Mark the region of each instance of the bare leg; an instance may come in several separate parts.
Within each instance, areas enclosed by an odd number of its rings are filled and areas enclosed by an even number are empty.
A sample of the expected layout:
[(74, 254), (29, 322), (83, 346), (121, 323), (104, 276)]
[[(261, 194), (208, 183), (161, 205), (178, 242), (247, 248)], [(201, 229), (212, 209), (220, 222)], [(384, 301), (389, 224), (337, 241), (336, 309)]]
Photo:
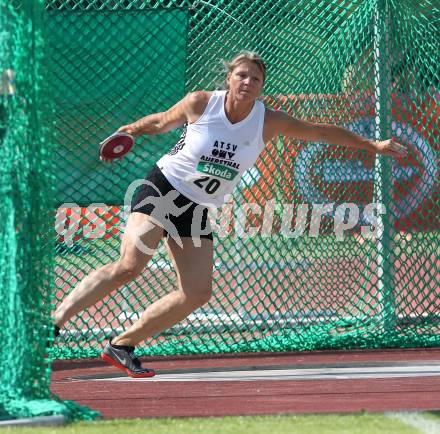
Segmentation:
[(201, 238), (201, 247), (194, 247), (192, 238), (182, 238), (183, 250), (172, 239), (168, 239), (168, 247), (176, 268), (178, 276), (179, 290), (169, 294), (150, 305), (136, 322), (127, 330), (111, 342), (116, 345), (135, 346), (146, 338), (172, 326), (185, 318), (197, 308), (208, 302), (211, 296), (213, 259), (213, 244), (211, 240)]
[(124, 284), (132, 280), (140, 274), (152, 256), (140, 250), (137, 246), (140, 242), (150, 249), (154, 251), (159, 243), (163, 235), (163, 229), (153, 224), (149, 216), (135, 212), (129, 216), (121, 245), (120, 258), (115, 262), (104, 266), (92, 272), (80, 282), (76, 288), (69, 294), (57, 308), (54, 314), (54, 321), (60, 328), (67, 321), (79, 312), (101, 300), (101, 299)]

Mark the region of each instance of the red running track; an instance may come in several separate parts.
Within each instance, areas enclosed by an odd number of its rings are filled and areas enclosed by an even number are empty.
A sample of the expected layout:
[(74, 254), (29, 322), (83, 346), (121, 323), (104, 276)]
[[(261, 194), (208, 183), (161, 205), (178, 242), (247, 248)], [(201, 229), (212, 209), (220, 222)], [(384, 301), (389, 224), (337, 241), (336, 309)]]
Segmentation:
[[(150, 381), (107, 381), (112, 377), (120, 377), (122, 372), (98, 360), (54, 361), (51, 390), (61, 398), (72, 400), (101, 412), (104, 418), (211, 416), (294, 413), (341, 413), (365, 411), (374, 412), (395, 411), (440, 410), (440, 375), (425, 377), (415, 374), (411, 377), (365, 379), (229, 381), (172, 381), (168, 382)], [(383, 363), (389, 366), (392, 362), (419, 365), (426, 363), (440, 365), (440, 348), (434, 349), (421, 349), (329, 352), (325, 351), (305, 352), (226, 355), (211, 357), (198, 356), (151, 358), (142, 358), (143, 363), (156, 369), (160, 374), (179, 370), (215, 369), (227, 368), (290, 366), (298, 368), (360, 366)], [(108, 380), (98, 380), (104, 377)]]

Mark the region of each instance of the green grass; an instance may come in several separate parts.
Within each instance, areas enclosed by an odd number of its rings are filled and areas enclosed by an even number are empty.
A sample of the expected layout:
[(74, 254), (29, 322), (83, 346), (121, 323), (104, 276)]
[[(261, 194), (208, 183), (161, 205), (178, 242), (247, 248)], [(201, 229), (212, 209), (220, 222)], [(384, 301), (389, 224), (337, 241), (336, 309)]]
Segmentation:
[[(311, 415), (247, 416), (212, 418), (180, 418), (112, 420), (89, 422), (80, 422), (61, 427), (3, 428), (0, 433), (21, 434), (31, 433), (46, 434), (128, 434), (168, 434), (172, 433), (181, 434), (377, 434), (418, 434), (422, 432), (397, 420), (382, 414), (372, 414), (365, 413), (349, 415)], [(423, 416), (427, 413), (418, 413)]]
[(431, 420), (440, 424), (440, 411), (429, 411), (424, 413), (423, 414), (425, 418)]

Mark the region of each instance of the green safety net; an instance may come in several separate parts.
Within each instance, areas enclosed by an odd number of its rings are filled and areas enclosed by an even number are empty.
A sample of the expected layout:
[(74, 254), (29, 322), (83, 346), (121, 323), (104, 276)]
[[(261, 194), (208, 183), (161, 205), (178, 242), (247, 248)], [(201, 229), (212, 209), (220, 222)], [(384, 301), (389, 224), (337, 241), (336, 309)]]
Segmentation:
[[(268, 109), (282, 110), (301, 119), (340, 125), (371, 139), (395, 138), (409, 147), (409, 157), (399, 161), (350, 148), (281, 137), (268, 144), (253, 168), (243, 176), (230, 202), (211, 216), (215, 225), (213, 299), (177, 325), (148, 339), (136, 349), (139, 355), (157, 355), (393, 347), (430, 347), (439, 345), (439, 172), (440, 82), (438, 37), (439, 7), (435, 1), (383, 0), (216, 1), (212, 0), (61, 0), (1, 2), (0, 50), (3, 80), (0, 114), (2, 218), (0, 283), (3, 300), (1, 336), (13, 350), (2, 374), (1, 393), (48, 399), (49, 367), (45, 352), (50, 311), (92, 270), (117, 260), (127, 212), (123, 203), (128, 186), (148, 172), (160, 156), (172, 149), (182, 131), (139, 138), (133, 151), (123, 160), (107, 165), (98, 160), (98, 143), (119, 127), (152, 112), (164, 111), (192, 90), (222, 88), (225, 75), (223, 62), (243, 50), (256, 50), (268, 63), (268, 73), (262, 99)], [(151, 303), (177, 288), (175, 271), (163, 243), (142, 275), (69, 321), (51, 351), (51, 358), (98, 357), (104, 341), (129, 327)], [(26, 353), (26, 372), (15, 379), (8, 365), (22, 363)], [(11, 73), (15, 74), (14, 90), (10, 92)]]
[(53, 298), (55, 253), (53, 231), (56, 204), (54, 200), (55, 170), (54, 161), (52, 157), (56, 144), (48, 139), (51, 106), (44, 80), (47, 64), (44, 59), (43, 2), (35, 1), (9, 1), (0, 1), (0, 70), (2, 80), (0, 84), (0, 190), (1, 197), (0, 216), (2, 224), (0, 232), (0, 331), (2, 368), (0, 386), (0, 421), (27, 417), (61, 415), (67, 420), (94, 418), (99, 414), (70, 401), (62, 401), (50, 393), (50, 366), (49, 349), (52, 343), (50, 324), (51, 304)]

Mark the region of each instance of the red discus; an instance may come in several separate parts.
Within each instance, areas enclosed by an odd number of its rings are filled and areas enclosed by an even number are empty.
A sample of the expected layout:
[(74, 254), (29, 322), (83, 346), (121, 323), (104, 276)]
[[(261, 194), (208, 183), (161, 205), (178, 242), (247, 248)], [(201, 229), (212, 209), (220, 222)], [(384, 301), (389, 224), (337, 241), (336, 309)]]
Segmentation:
[(103, 160), (112, 160), (123, 157), (125, 155), (131, 150), (134, 145), (134, 140), (133, 136), (127, 133), (123, 132), (116, 132), (110, 136), (100, 143), (100, 155)]

